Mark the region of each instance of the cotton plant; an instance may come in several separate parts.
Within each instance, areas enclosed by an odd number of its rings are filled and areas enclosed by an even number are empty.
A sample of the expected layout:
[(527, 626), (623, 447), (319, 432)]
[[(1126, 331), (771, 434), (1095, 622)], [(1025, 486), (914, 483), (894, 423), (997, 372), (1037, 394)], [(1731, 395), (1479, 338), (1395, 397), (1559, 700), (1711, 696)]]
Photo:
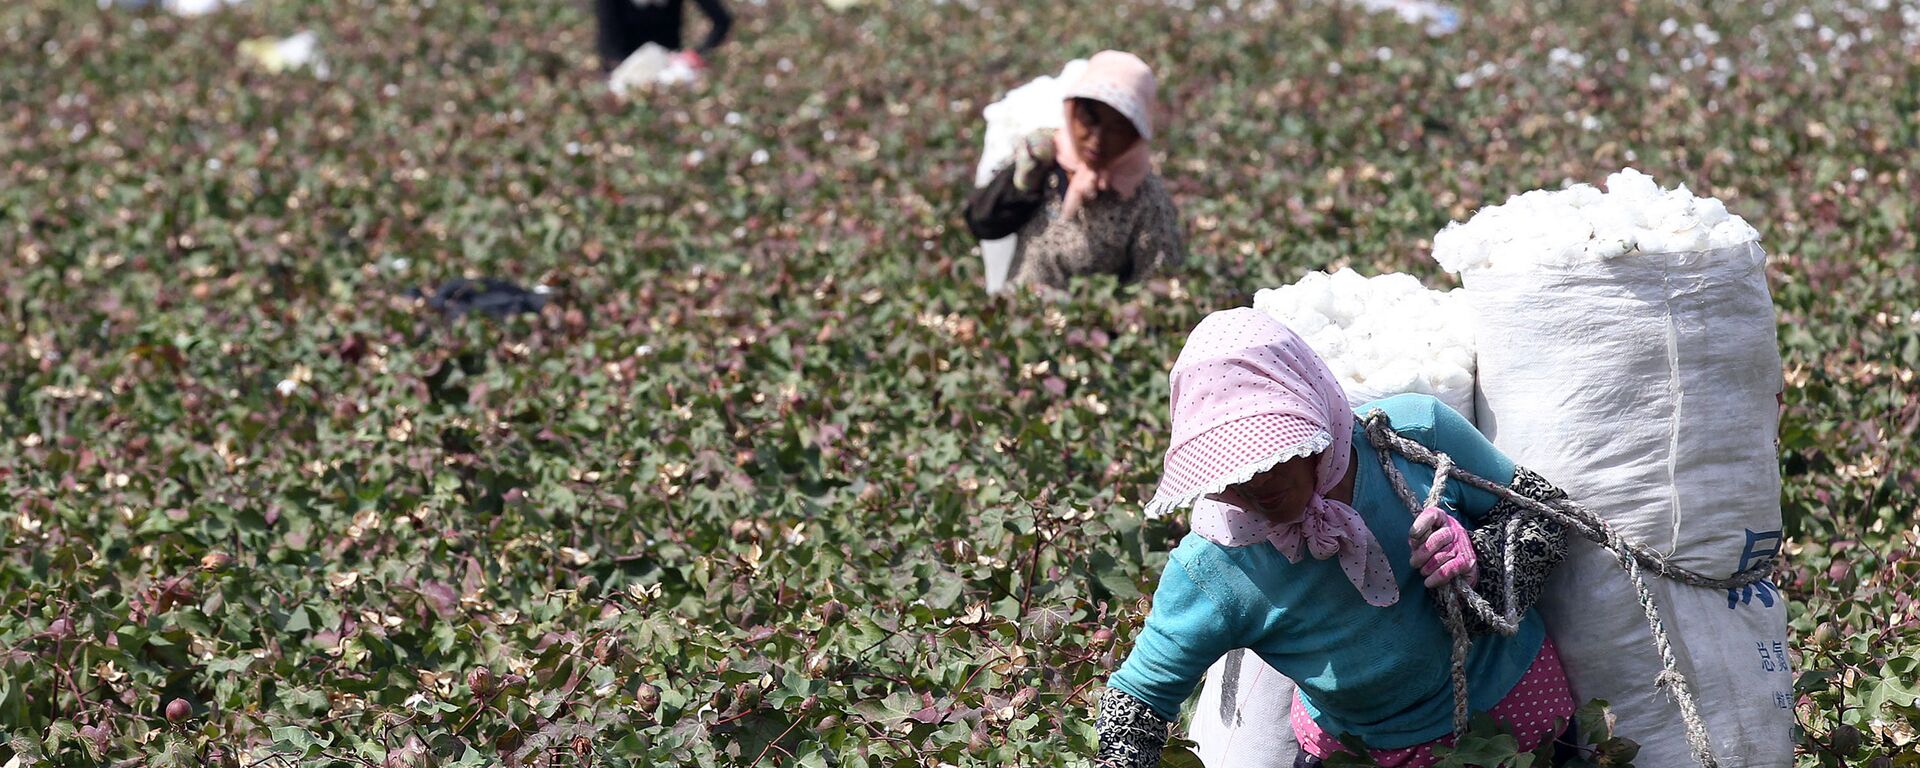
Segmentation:
[(1448, 272), (1463, 273), (1478, 270), (1523, 270), (1536, 267), (1560, 267), (1605, 261), (1633, 253), (1676, 253), (1714, 250), (1756, 241), (1759, 232), (1717, 198), (1695, 196), (1684, 184), (1663, 190), (1652, 177), (1628, 167), (1608, 177), (1605, 190), (1581, 183), (1557, 191), (1535, 190), (1511, 197), (1503, 204), (1482, 209), (1465, 223), (1453, 222), (1434, 237), (1434, 259)]

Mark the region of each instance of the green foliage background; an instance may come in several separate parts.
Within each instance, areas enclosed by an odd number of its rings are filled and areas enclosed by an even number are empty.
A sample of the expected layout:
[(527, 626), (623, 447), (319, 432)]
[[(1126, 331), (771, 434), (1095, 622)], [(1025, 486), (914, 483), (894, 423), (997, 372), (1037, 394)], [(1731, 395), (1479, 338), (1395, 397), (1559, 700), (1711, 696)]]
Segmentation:
[[(1139, 519), (1167, 434), (1165, 369), (1197, 319), (1318, 267), (1408, 271), (1447, 285), (1426, 255), (1434, 231), (1514, 192), (1600, 178), (1626, 164), (1722, 198), (1764, 232), (1789, 376), (1781, 441), (1799, 702), (1801, 766), (1915, 765), (1917, 427), (1920, 423), (1920, 262), (1915, 256), (1920, 9), (1911, 3), (1487, 3), (1450, 37), (1329, 3), (881, 3), (838, 14), (806, 1), (747, 4), (706, 85), (621, 105), (599, 86), (585, 5), (531, 0), (261, 0), (203, 20), (99, 9), (84, 0), (0, 3), (0, 600), (0, 757), (61, 765), (793, 764), (798, 765), (1066, 764), (1091, 753), (1090, 699), (1131, 638), (1178, 524)], [(1167, 107), (1161, 166), (1188, 221), (1194, 262), (1176, 277), (1132, 289), (1086, 280), (1068, 298), (988, 298), (957, 211), (977, 158), (981, 108), (1006, 88), (1108, 45), (1135, 50), (1157, 66)], [(502, 323), (442, 319), (401, 292), (462, 274), (503, 276), (560, 289), (548, 311)], [(265, 73), (235, 63), (240, 40), (317, 28), (333, 77)], [(192, 711), (170, 725), (163, 707), (177, 697)]]

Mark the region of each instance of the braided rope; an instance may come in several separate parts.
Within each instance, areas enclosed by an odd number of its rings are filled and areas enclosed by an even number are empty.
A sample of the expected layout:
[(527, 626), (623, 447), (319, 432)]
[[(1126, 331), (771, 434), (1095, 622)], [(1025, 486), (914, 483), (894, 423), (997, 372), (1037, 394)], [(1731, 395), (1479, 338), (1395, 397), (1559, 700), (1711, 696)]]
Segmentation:
[[(1704, 768), (1718, 768), (1690, 683), (1680, 671), (1655, 598), (1642, 573), (1702, 588), (1740, 589), (1769, 577), (1775, 560), (1773, 555), (1728, 578), (1717, 578), (1676, 565), (1660, 554), (1640, 544), (1624, 540), (1600, 515), (1569, 499), (1536, 500), (1454, 466), (1451, 458), (1396, 433), (1384, 411), (1373, 410), (1363, 419), (1368, 439), (1380, 456), (1383, 470), (1395, 491), (1413, 515), (1439, 503), (1449, 480), (1483, 490), (1520, 507), (1523, 513), (1549, 518), (1612, 553), (1632, 582), (1662, 663), (1662, 670), (1653, 683), (1672, 697), (1680, 710), (1693, 756)], [(1451, 660), (1454, 691), (1454, 725), (1456, 733), (1466, 733), (1469, 719), (1465, 662), (1471, 641), (1466, 622), (1467, 609), (1505, 636), (1515, 634), (1523, 614), (1514, 589), (1518, 518), (1507, 521), (1503, 575), (1507, 585), (1505, 605), (1495, 607), (1459, 579), (1437, 590), (1444, 620), (1452, 639)], [(1393, 459), (1393, 454), (1436, 468), (1425, 504), (1417, 500)]]

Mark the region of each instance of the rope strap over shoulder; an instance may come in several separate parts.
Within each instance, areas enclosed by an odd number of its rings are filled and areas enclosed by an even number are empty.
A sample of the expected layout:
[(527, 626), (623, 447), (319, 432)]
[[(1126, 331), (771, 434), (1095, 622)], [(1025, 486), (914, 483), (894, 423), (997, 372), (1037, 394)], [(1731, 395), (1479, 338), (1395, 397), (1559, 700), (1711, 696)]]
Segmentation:
[[(1653, 683), (1668, 692), (1681, 711), (1691, 751), (1703, 768), (1719, 768), (1690, 683), (1680, 671), (1655, 598), (1642, 573), (1702, 588), (1739, 589), (1768, 578), (1775, 560), (1773, 555), (1730, 577), (1719, 578), (1681, 567), (1648, 547), (1623, 539), (1603, 518), (1570, 499), (1538, 500), (1456, 467), (1451, 458), (1395, 432), (1386, 413), (1374, 409), (1363, 418), (1367, 436), (1380, 458), (1383, 470), (1400, 499), (1415, 517), (1428, 506), (1438, 506), (1450, 480), (1485, 491), (1520, 508), (1522, 514), (1548, 518), (1612, 553), (1633, 584), (1662, 663), (1662, 671)], [(1467, 732), (1469, 717), (1466, 660), (1471, 641), (1468, 629), (1468, 611), (1503, 635), (1517, 633), (1524, 611), (1513, 590), (1516, 539), (1509, 528), (1502, 577), (1508, 586), (1503, 606), (1494, 606), (1459, 579), (1437, 589), (1441, 612), (1452, 639), (1451, 676), (1454, 692), (1454, 727), (1457, 735)], [(1392, 455), (1435, 468), (1434, 479), (1424, 503), (1415, 497)]]

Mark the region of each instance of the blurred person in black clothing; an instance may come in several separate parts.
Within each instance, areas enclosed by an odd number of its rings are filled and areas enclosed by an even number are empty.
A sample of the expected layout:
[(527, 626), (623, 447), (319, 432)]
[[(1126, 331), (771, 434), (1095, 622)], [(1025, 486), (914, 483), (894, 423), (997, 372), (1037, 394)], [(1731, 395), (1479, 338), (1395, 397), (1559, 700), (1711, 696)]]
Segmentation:
[(702, 55), (723, 42), (732, 24), (732, 17), (720, 0), (693, 0), (711, 22), (711, 28), (702, 43), (694, 51), (683, 51), (682, 30), (686, 0), (595, 0), (598, 23), (598, 47), (603, 70), (610, 71), (648, 42), (654, 43), (677, 53), (696, 70), (703, 67)]

